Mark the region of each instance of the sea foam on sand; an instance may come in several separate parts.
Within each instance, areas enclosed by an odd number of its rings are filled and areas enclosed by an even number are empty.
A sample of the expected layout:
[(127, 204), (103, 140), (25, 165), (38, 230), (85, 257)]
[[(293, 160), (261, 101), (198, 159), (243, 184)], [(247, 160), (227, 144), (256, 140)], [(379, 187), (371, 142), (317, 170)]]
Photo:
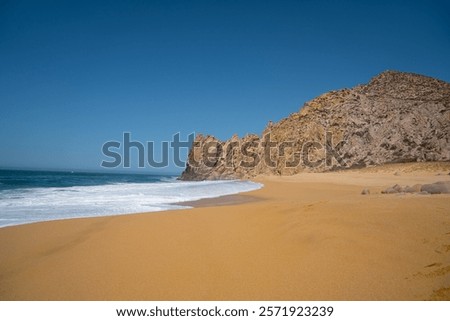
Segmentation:
[(250, 191), (261, 188), (262, 184), (249, 181), (239, 181), (235, 180), (221, 181), (185, 182), (175, 180), (167, 182), (143, 183), (127, 183), (93, 186), (79, 186), (59, 188), (55, 187), (19, 189), (2, 191), (0, 199), (0, 227), (43, 221), (82, 217), (89, 217), (159, 211), (174, 209), (187, 208), (188, 206), (173, 205), (175, 203), (210, 198)]

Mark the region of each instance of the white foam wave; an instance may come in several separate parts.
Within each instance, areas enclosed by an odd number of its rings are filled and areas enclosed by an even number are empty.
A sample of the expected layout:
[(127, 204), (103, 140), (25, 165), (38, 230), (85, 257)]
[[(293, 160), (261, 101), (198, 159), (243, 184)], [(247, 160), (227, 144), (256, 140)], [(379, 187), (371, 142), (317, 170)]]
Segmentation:
[(40, 188), (0, 191), (0, 227), (42, 221), (82, 217), (104, 216), (109, 215), (159, 211), (174, 209), (186, 208), (186, 206), (173, 205), (173, 203), (196, 200), (234, 194), (261, 188), (262, 184), (246, 181), (214, 181), (192, 182), (169, 181), (156, 183), (132, 183), (96, 186), (79, 186), (63, 188)]

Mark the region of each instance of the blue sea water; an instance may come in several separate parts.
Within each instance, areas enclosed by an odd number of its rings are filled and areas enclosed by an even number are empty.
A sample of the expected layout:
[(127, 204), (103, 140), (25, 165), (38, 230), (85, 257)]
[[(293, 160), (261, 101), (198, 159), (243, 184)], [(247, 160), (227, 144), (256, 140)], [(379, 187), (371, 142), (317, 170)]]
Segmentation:
[(173, 203), (196, 200), (233, 194), (262, 188), (261, 184), (248, 181), (219, 181), (185, 182), (176, 180), (176, 176), (158, 175), (67, 172), (6, 170), (0, 170), (0, 227), (52, 220), (82, 217), (89, 217), (159, 211), (186, 208), (186, 206), (173, 205)]

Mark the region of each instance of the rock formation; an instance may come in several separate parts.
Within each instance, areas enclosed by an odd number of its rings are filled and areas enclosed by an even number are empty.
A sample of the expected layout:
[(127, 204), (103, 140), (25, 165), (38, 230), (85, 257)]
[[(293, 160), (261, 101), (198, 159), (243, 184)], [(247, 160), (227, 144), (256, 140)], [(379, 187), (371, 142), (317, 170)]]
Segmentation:
[(440, 181), (430, 184), (417, 184), (411, 187), (407, 186), (403, 187), (397, 184), (393, 186), (381, 191), (382, 194), (410, 193), (429, 194), (450, 194), (450, 181)]
[(296, 112), (277, 123), (270, 122), (261, 135), (249, 135), (240, 139), (236, 135), (224, 143), (211, 136), (198, 135), (190, 151), (187, 166), (180, 179), (190, 180), (248, 178), (261, 174), (290, 175), (305, 171), (327, 171), (336, 169), (362, 167), (387, 163), (400, 162), (450, 161), (450, 84), (430, 77), (409, 73), (386, 71), (373, 78), (368, 84), (326, 93), (306, 103)]

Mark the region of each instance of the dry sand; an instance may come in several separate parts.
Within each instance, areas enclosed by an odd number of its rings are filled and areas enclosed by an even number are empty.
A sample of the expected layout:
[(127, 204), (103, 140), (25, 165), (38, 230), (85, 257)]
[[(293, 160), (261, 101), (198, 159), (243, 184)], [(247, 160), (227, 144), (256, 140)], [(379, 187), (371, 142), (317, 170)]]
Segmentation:
[[(448, 163), (435, 168), (394, 165), (381, 168), (321, 174), (305, 174), (289, 177), (261, 177), (256, 179), (266, 184), (264, 188), (247, 194), (258, 199), (247, 203), (165, 212), (38, 223), (0, 229), (0, 299), (5, 300), (407, 300), (450, 299), (450, 195), (381, 195), (380, 190), (398, 183), (402, 185), (450, 180)], [(370, 188), (371, 195), (361, 195), (362, 188)]]

